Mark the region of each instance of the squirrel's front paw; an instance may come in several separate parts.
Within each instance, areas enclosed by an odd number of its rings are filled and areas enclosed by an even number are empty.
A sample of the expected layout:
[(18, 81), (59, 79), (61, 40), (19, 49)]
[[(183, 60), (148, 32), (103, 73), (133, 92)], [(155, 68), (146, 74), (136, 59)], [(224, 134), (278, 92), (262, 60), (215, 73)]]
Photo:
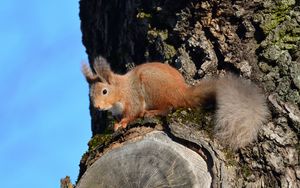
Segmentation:
[(121, 125), (119, 123), (115, 123), (114, 126), (114, 131), (116, 131), (121, 128)]
[(120, 121), (122, 122), (116, 123), (114, 125), (114, 131), (116, 131), (120, 129), (125, 129), (126, 128), (128, 123), (124, 121), (125, 122)]

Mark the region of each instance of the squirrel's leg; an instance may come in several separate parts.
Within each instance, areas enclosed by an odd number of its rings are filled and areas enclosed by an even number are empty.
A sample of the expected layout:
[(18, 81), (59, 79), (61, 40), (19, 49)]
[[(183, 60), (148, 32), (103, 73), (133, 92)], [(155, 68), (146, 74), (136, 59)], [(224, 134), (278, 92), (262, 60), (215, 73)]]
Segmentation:
[(128, 123), (129, 122), (125, 119), (126, 120), (123, 120), (114, 124), (114, 131), (116, 131), (120, 128), (123, 127), (121, 128), (126, 128)]
[(114, 131), (116, 131), (121, 127), (124, 129), (127, 127), (128, 123), (134, 120), (136, 118), (128, 117), (126, 118), (121, 119), (121, 121), (117, 123), (114, 124)]
[(114, 131), (116, 131), (122, 126), (118, 123), (120, 122), (118, 122), (114, 124)]

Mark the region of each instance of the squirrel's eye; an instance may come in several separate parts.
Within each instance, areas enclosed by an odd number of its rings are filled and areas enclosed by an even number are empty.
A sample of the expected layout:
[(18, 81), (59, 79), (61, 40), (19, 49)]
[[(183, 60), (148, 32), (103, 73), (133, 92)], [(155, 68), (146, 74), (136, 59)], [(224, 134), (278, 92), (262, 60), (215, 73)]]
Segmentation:
[(108, 93), (107, 89), (103, 89), (102, 91), (103, 95), (106, 95)]

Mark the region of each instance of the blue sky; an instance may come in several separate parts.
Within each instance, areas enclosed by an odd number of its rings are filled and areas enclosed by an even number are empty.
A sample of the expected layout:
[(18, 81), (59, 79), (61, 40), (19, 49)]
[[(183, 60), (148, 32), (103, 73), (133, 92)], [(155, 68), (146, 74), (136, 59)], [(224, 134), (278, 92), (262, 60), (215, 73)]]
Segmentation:
[(66, 0), (62, 1), (54, 0), (49, 1), (33, 0), (25, 1), (7, 0), (0, 3), (0, 37), (1, 41), (0, 56), (0, 144), (0, 167), (1, 187), (10, 188), (15, 188), (19, 187), (32, 188), (38, 187), (49, 188), (59, 187), (60, 179), (67, 175), (71, 176), (73, 184), (77, 178), (81, 156), (87, 149), (87, 143), (91, 135), (90, 126), (90, 119), (88, 105), (88, 86), (80, 72), (81, 62), (88, 60), (81, 42), (80, 22), (79, 17), (79, 3), (75, 0)]

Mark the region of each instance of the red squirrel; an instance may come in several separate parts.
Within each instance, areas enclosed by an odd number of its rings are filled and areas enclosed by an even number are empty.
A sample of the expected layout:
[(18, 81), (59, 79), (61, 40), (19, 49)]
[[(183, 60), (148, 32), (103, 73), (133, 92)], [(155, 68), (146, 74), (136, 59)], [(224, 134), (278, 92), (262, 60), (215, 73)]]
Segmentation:
[(203, 79), (197, 85), (193, 86), (186, 84), (184, 77), (174, 68), (167, 64), (154, 62), (139, 65), (124, 75), (115, 74), (111, 70), (107, 60), (100, 56), (95, 59), (93, 65), (94, 73), (87, 64), (83, 64), (82, 71), (86, 79), (90, 86), (90, 98), (93, 105), (96, 109), (111, 111), (114, 116), (122, 116), (121, 120), (114, 125), (114, 130), (121, 128), (126, 128), (127, 124), (140, 117), (165, 116), (173, 109), (200, 106), (212, 100), (216, 103), (215, 128), (216, 136), (225, 143), (235, 149), (245, 146), (256, 138), (258, 130), (266, 120), (268, 114), (268, 110), (264, 96), (259, 88), (255, 85), (244, 79), (231, 75), (217, 79)]

